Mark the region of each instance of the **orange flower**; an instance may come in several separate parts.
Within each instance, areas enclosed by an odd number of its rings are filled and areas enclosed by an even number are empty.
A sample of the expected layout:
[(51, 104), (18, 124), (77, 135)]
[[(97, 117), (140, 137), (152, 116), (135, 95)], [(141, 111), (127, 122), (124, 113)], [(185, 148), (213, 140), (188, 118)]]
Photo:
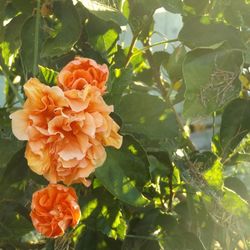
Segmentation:
[(106, 88), (105, 84), (108, 78), (109, 73), (108, 68), (105, 64), (101, 65), (97, 64), (94, 60), (87, 58), (76, 57), (73, 61), (69, 62), (60, 72), (58, 76), (58, 85), (64, 90), (68, 90), (73, 89), (82, 90), (86, 85), (90, 85), (95, 86), (103, 93), (105, 92)]
[(42, 84), (36, 79), (30, 79), (24, 86), (25, 93), (27, 97), (24, 108), (11, 114), (13, 134), (20, 140), (28, 140), (25, 155), (31, 169), (38, 174), (42, 175), (52, 183), (56, 183), (62, 181), (68, 185), (81, 182), (87, 186), (91, 183), (86, 179), (95, 169), (103, 164), (106, 158), (106, 154), (104, 146), (111, 146), (119, 148), (122, 142), (122, 137), (118, 134), (119, 126), (111, 119), (110, 114), (113, 110), (113, 106), (108, 106), (104, 101), (99, 90), (94, 86), (88, 85), (82, 90), (68, 90), (63, 92), (59, 87), (50, 87)]
[(81, 216), (81, 212), (79, 206), (77, 202), (78, 198), (73, 188), (62, 186), (64, 185), (53, 184), (49, 184), (47, 187), (37, 191), (33, 194), (31, 207), (31, 211), (30, 215), (34, 226), (36, 230), (45, 236), (51, 238), (55, 238), (64, 234), (65, 230), (69, 227), (75, 227), (79, 221)]

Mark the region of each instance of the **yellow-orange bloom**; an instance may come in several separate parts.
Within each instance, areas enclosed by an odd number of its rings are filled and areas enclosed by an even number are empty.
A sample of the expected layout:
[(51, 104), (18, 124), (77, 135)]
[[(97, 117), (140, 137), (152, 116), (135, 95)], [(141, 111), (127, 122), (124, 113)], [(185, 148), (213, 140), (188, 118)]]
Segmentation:
[(101, 65), (97, 64), (94, 60), (87, 58), (76, 57), (73, 61), (69, 62), (60, 72), (58, 76), (58, 85), (64, 90), (68, 90), (73, 89), (82, 90), (86, 85), (90, 85), (95, 86), (103, 93), (107, 90), (105, 85), (107, 81), (109, 73), (108, 68), (105, 64)]
[(77, 202), (78, 198), (73, 188), (62, 186), (64, 185), (53, 184), (49, 184), (47, 187), (37, 191), (33, 194), (31, 207), (31, 211), (30, 215), (34, 226), (36, 230), (45, 236), (51, 238), (55, 238), (64, 234), (65, 230), (69, 227), (75, 227), (78, 223), (81, 216), (81, 212), (79, 206)]
[(24, 88), (27, 99), (22, 110), (19, 110), (11, 114), (13, 134), (20, 140), (28, 140), (25, 155), (29, 165), (32, 170), (38, 174), (42, 175), (52, 183), (62, 181), (67, 184), (83, 182), (86, 186), (90, 184), (86, 179), (96, 168), (104, 163), (106, 156), (104, 146), (112, 146), (118, 148), (122, 145), (122, 137), (118, 134), (119, 126), (109, 117), (114, 107), (106, 105), (99, 90), (94, 86), (88, 85), (82, 90), (71, 89), (63, 92), (58, 86), (50, 87), (43, 84), (33, 78), (28, 81), (24, 86)]

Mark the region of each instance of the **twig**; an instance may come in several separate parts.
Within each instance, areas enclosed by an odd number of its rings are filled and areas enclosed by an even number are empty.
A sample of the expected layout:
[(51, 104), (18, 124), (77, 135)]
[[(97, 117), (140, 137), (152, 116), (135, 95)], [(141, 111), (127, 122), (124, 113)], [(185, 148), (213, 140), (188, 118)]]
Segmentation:
[(36, 15), (35, 28), (35, 32), (34, 49), (34, 53), (33, 76), (36, 76), (37, 72), (38, 62), (38, 57), (39, 41), (39, 35), (40, 19), (40, 10), (41, 0), (37, 0)]

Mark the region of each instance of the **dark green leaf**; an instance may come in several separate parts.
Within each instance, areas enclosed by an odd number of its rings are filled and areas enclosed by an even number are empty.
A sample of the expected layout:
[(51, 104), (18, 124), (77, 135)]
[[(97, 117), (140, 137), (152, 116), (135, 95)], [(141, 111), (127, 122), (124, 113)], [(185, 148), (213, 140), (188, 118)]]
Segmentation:
[[(35, 40), (35, 30), (36, 18), (33, 16), (26, 20), (22, 28), (21, 33), (21, 56), (23, 64), (24, 67), (27, 74), (32, 72), (33, 70), (34, 64), (34, 60)], [(45, 38), (45, 34), (42, 28), (42, 25), (40, 25), (39, 30), (38, 51), (38, 63), (41, 63), (40, 54), (42, 43), (43, 43)]]
[(5, 27), (4, 37), (5, 41), (9, 43), (9, 46), (10, 50), (12, 53), (21, 46), (21, 33), (22, 27), (27, 17), (25, 15), (21, 14), (13, 18)]
[(172, 144), (174, 139), (178, 138), (179, 134), (178, 126), (176, 122), (174, 114), (169, 110), (168, 110), (166, 105), (159, 97), (150, 95), (145, 93), (136, 93), (132, 94), (126, 95), (121, 99), (121, 104), (116, 106), (116, 111), (120, 116), (123, 122), (122, 131), (128, 133), (132, 133), (140, 138), (140, 135), (146, 136), (149, 140), (160, 140)]
[[(231, 153), (240, 142), (243, 138), (250, 130), (250, 101), (241, 99), (237, 99), (233, 101), (226, 107), (222, 116), (222, 121), (220, 131), (220, 142), (222, 149), (222, 156), (224, 157)], [(234, 118), (237, 117), (237, 119)]]
[(160, 0), (160, 4), (167, 10), (173, 13), (182, 13), (183, 5), (182, 1), (180, 0)]
[(160, 6), (158, 2), (159, 1), (147, 1), (147, 3), (146, 4), (144, 0), (128, 0), (129, 12), (129, 18), (128, 18), (130, 26), (134, 34), (141, 32), (145, 27), (146, 29), (150, 28), (150, 23), (151, 25), (152, 19), (151, 18), (154, 12)]
[(45, 43), (41, 55), (43, 57), (48, 57), (59, 56), (69, 51), (79, 38), (81, 33), (81, 27), (79, 17), (77, 12), (71, 0), (58, 0), (54, 2), (54, 13), (56, 17), (60, 20), (61, 24), (61, 29), (58, 34), (54, 37), (50, 37)]
[(183, 42), (183, 43), (191, 48), (200, 47), (207, 47), (226, 41), (229, 43), (232, 48), (245, 49), (245, 46), (241, 38), (239, 30), (229, 25), (219, 23), (203, 24), (196, 18), (185, 18), (184, 21), (184, 25), (182, 29), (179, 34), (179, 40)]
[(186, 50), (184, 46), (180, 46), (176, 48), (169, 58), (168, 62), (164, 65), (166, 68), (169, 75), (170, 80), (171, 78), (172, 83), (174, 83), (182, 78), (182, 65), (184, 58), (186, 54)]
[(1, 5), (0, 12), (0, 41), (1, 43), (4, 37), (4, 26), (3, 24), (5, 16), (5, 9), (7, 4), (7, 0), (0, 0), (0, 7)]
[(245, 185), (239, 178), (235, 177), (229, 177), (225, 179), (224, 184), (226, 187), (234, 191), (244, 199), (248, 201), (249, 200), (249, 196), (248, 191)]
[(126, 68), (128, 69), (123, 69), (119, 72), (119, 76), (115, 77), (114, 78), (111, 83), (111, 89), (109, 92), (108, 99), (110, 103), (116, 106), (117, 105), (120, 103), (122, 95), (125, 90), (132, 82), (132, 78), (133, 74), (131, 68)]
[(199, 15), (201, 14), (199, 13), (203, 13), (203, 10), (208, 6), (209, 2), (209, 0), (184, 0), (184, 4), (188, 6), (193, 8), (194, 9), (196, 14)]
[(22, 149), (16, 153), (11, 159), (8, 163), (8, 164), (0, 181), (2, 187), (7, 187), (12, 184), (21, 181), (27, 176), (28, 172), (28, 167), (26, 159), (24, 157), (24, 149)]
[(0, 109), (0, 115), (1, 119), (0, 126), (0, 152), (1, 156), (0, 167), (0, 181), (2, 177), (9, 162), (15, 153), (16, 153), (23, 147), (23, 143), (19, 141), (12, 135), (11, 128), (11, 123), (9, 117), (9, 113), (4, 109)]

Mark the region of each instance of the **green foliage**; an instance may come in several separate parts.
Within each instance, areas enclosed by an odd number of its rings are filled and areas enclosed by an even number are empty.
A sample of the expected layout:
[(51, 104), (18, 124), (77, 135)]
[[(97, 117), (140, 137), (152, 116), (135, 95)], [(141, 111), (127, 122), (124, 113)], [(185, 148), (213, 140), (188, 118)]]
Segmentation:
[[(250, 125), (250, 45), (249, 40), (250, 18), (250, 2), (246, 0), (154, 0), (84, 0), (80, 1), (64, 0), (41, 0), (40, 5), (42, 12), (37, 8), (39, 1), (0, 0), (0, 83), (1, 88), (0, 131), (0, 249), (62, 249), (119, 250), (153, 250), (250, 249), (250, 237), (249, 180), (250, 142), (249, 135)], [(77, 55), (90, 58), (109, 66), (110, 74), (104, 101), (115, 107), (112, 116), (121, 127), (120, 132), (124, 139), (121, 149), (106, 148), (107, 160), (91, 177), (92, 185), (88, 188), (80, 185), (76, 187), (82, 214), (81, 221), (77, 227), (68, 231), (64, 236), (54, 240), (45, 239), (34, 231), (29, 215), (32, 193), (48, 183), (30, 170), (24, 156), (25, 145), (13, 137), (9, 114), (22, 106), (23, 84), (32, 76), (51, 86), (56, 85), (57, 72)], [(183, 24), (175, 38), (167, 42), (164, 34), (157, 30), (155, 11), (159, 14), (164, 9), (172, 13), (171, 18), (182, 16)], [(209, 146), (203, 149), (195, 139), (198, 134)], [(153, 44), (155, 34), (159, 36), (159, 43)], [(172, 22), (164, 21), (164, 25), (172, 28)], [(129, 38), (125, 26), (133, 32)], [(199, 128), (200, 117), (204, 123)], [(207, 131), (201, 131), (207, 125)]]

